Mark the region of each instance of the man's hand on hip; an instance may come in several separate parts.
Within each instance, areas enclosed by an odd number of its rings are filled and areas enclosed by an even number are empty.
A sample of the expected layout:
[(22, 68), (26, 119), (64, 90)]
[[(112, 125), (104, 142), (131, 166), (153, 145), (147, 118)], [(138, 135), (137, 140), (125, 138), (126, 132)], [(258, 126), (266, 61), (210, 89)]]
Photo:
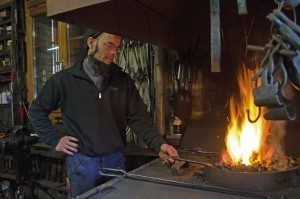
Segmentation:
[(69, 155), (73, 155), (74, 152), (78, 152), (79, 145), (78, 144), (78, 139), (74, 137), (70, 136), (65, 136), (61, 138), (59, 142), (55, 148), (56, 151), (62, 152)]

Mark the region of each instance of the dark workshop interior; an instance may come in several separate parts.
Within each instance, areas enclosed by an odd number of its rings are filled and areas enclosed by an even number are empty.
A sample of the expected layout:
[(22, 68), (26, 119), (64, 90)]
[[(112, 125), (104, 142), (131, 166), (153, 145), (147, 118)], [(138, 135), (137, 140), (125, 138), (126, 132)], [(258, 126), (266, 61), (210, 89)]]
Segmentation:
[[(83, 35), (88, 28), (121, 36), (122, 40), (115, 63), (121, 67), (133, 79), (155, 127), (163, 136), (166, 142), (178, 150), (180, 158), (175, 159), (174, 165), (165, 165), (160, 158), (158, 152), (148, 148), (146, 144), (138, 138), (133, 130), (128, 127), (126, 131), (126, 145), (124, 152), (126, 159), (126, 172), (114, 174), (115, 178), (86, 192), (76, 198), (203, 198), (207, 199), (222, 198), (300, 198), (300, 116), (300, 0), (106, 0), (0, 0), (0, 186), (0, 199), (29, 198), (68, 198), (68, 182), (65, 159), (67, 155), (45, 144), (34, 130), (28, 117), (28, 110), (34, 99), (39, 95), (48, 79), (55, 73), (73, 66), (81, 57), (84, 46)], [(48, 115), (59, 136), (66, 135), (61, 109), (57, 109)]]

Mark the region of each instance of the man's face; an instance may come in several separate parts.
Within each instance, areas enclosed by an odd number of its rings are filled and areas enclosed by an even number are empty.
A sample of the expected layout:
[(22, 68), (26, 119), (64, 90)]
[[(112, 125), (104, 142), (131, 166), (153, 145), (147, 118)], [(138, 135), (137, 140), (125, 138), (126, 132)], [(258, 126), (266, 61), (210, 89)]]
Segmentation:
[(94, 54), (94, 58), (108, 65), (109, 65), (113, 62), (117, 55), (117, 51), (119, 46), (120, 46), (121, 41), (121, 37), (114, 35), (106, 33), (104, 33), (99, 36), (99, 37), (95, 39), (89, 38), (89, 44), (91, 45), (87, 55)]

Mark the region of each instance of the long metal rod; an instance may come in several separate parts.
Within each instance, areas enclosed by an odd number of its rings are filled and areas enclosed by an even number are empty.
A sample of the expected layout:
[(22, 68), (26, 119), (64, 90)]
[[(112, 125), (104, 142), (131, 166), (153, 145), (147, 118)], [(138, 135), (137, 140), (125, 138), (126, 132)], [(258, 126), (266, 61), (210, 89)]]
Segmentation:
[(193, 154), (196, 153), (203, 154), (207, 154), (220, 155), (220, 153), (218, 152), (209, 151), (205, 151), (193, 149), (188, 149), (189, 148), (185, 149), (177, 149), (177, 151), (181, 153), (181, 152), (184, 153), (189, 153)]
[(198, 164), (206, 166), (212, 166), (208, 163), (206, 163), (193, 160), (181, 158), (172, 158), (175, 160), (187, 162)]
[(125, 178), (144, 181), (155, 183), (165, 184), (168, 185), (181, 187), (195, 189), (216, 192), (226, 194), (236, 195), (254, 198), (269, 198), (269, 196), (262, 194), (236, 190), (217, 187), (207, 186), (203, 185), (195, 184), (179, 181), (172, 180), (161, 178), (137, 174), (127, 173), (126, 171), (119, 169), (106, 168), (102, 168), (99, 172), (101, 175), (106, 176), (112, 177)]

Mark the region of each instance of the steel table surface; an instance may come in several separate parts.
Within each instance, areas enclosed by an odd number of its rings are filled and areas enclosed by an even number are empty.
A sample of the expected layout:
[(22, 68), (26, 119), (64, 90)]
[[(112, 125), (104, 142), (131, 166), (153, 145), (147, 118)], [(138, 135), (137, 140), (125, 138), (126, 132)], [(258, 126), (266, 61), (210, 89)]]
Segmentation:
[[(106, 183), (92, 189), (77, 197), (78, 199), (83, 198), (96, 199), (100, 198), (107, 199), (121, 199), (137, 199), (141, 198), (146, 199), (158, 198), (171, 199), (192, 199), (196, 198), (213, 199), (240, 199), (255, 198), (252, 196), (231, 194), (214, 191), (209, 191), (200, 188), (202, 187), (210, 187), (223, 190), (229, 190), (225, 188), (215, 186), (206, 181), (201, 180), (198, 178), (193, 176), (193, 171), (187, 169), (183, 175), (175, 176), (171, 175), (171, 171), (169, 166), (162, 164), (159, 158), (140, 167), (128, 173), (131, 174), (135, 174), (173, 181), (179, 181), (184, 183), (188, 183), (201, 187), (198, 189), (171, 185), (169, 184), (153, 182), (128, 178), (115, 178)], [(263, 196), (268, 196), (265, 198), (300, 198), (300, 187), (295, 187), (279, 190), (265, 192), (253, 193)], [(236, 192), (240, 190), (232, 190)]]

